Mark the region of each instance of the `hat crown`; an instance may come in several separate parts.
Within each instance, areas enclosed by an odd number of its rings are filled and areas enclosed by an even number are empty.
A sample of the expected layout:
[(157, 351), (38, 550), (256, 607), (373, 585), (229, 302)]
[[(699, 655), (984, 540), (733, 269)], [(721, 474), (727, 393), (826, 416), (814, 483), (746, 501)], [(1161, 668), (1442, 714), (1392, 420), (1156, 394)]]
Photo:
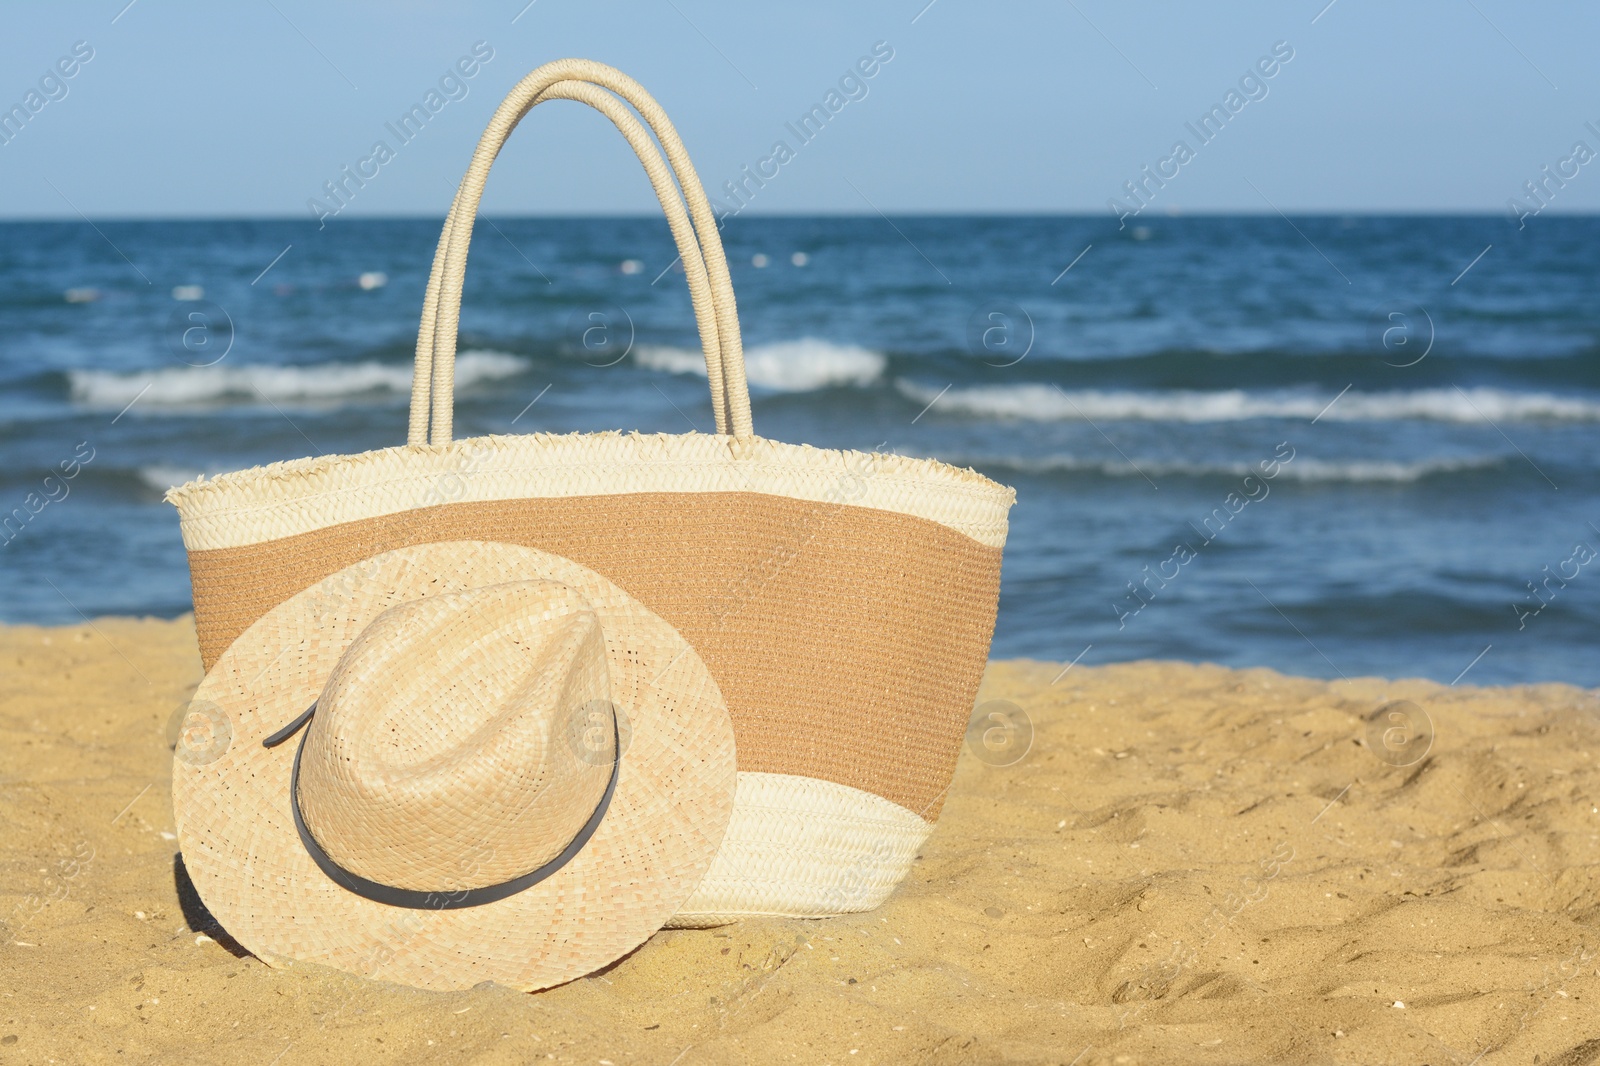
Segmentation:
[[(592, 719), (612, 716), (604, 634), (597, 616), (578, 591), (559, 582), (538, 580), (504, 583), (414, 600), (389, 608), (372, 621), (345, 650), (321, 694), (302, 755), (298, 801), (307, 827), (330, 858), (352, 873), (381, 884), (424, 892), (450, 892), (499, 884), (536, 869), (560, 853), (595, 811), (611, 776), (615, 734), (593, 736)], [(581, 743), (573, 743), (574, 730), (587, 730)]]

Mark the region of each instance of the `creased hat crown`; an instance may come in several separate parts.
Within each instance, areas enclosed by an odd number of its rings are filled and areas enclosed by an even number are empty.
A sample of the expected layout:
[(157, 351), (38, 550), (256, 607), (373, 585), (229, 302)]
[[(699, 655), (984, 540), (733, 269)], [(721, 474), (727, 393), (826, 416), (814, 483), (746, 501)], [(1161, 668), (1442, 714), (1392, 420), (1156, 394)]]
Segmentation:
[(612, 721), (604, 634), (599, 619), (579, 592), (556, 581), (539, 580), (504, 583), (419, 599), (387, 609), (368, 624), (341, 657), (322, 691), (301, 758), (298, 802), (307, 827), (328, 856), (345, 869), (374, 882), (417, 891), (449, 892), (502, 883), (534, 870), (561, 852), (593, 814), (611, 775), (615, 734), (609, 729), (576, 745), (569, 735), (577, 728), (590, 732), (599, 709)]

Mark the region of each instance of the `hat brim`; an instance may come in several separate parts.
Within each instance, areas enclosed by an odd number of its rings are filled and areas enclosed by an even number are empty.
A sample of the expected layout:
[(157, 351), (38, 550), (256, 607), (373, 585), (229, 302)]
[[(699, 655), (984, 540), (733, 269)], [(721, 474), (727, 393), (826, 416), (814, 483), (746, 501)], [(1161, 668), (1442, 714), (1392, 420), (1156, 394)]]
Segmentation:
[[(223, 653), (199, 686), (189, 706), (204, 741), (181, 738), (174, 762), (173, 802), (184, 863), (204, 903), (232, 937), (271, 966), (295, 960), (324, 964), (377, 979), (443, 991), (490, 981), (529, 991), (590, 974), (634, 949), (665, 923), (696, 888), (715, 855), (732, 811), (736, 778), (733, 728), (723, 698), (701, 659), (673, 628), (606, 578), (570, 560), (535, 549), (488, 542), (455, 541), (416, 546), (373, 556), (288, 599), (257, 620)], [(571, 861), (545, 880), (504, 900), (453, 910), (389, 906), (350, 892), (322, 872), (297, 835), (289, 793), (296, 743), (264, 748), (261, 741), (299, 716), (317, 697), (344, 650), (369, 622), (389, 607), (423, 597), (534, 577), (558, 581), (579, 590), (599, 616), (604, 632), (613, 702), (623, 720), (623, 749), (615, 794), (595, 834)]]

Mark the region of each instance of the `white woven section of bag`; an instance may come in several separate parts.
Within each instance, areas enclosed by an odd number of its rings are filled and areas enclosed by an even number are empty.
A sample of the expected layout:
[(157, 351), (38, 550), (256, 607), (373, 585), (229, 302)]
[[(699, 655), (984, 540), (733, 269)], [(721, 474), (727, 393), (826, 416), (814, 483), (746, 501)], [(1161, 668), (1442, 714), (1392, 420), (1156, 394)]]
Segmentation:
[(882, 903), (906, 875), (933, 826), (905, 808), (864, 791), (812, 778), (771, 773), (739, 772), (734, 811), (715, 860), (698, 887), (667, 926), (685, 928), (716, 926), (755, 916), (825, 917), (874, 909)]

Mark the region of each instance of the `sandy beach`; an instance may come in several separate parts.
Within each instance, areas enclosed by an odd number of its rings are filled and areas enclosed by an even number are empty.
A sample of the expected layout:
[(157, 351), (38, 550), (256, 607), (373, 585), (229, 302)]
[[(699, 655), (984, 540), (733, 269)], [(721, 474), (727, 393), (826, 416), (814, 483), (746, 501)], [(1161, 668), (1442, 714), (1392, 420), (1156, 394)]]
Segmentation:
[[(907, 882), (879, 911), (828, 921), (757, 921), (716, 930), (663, 932), (606, 971), (538, 995), (491, 987), (441, 995), (374, 983), (308, 965), (274, 971), (238, 949), (197, 902), (177, 856), (169, 793), (169, 722), (201, 676), (191, 621), (102, 619), (89, 626), (0, 629), (0, 920), (0, 1062), (318, 1063), (322, 1062), (831, 1063), (1510, 1063), (1575, 1066), (1600, 1060), (1600, 880), (1595, 871), (1600, 819), (1595, 693), (1563, 685), (1491, 689), (1365, 678), (1331, 682), (1160, 661), (1095, 668), (1023, 661), (991, 663), (981, 698), (1015, 702), (1032, 726), (1031, 746), (1010, 766), (964, 751), (939, 824)], [(1386, 738), (1388, 708), (1399, 699), (1411, 732)]]

